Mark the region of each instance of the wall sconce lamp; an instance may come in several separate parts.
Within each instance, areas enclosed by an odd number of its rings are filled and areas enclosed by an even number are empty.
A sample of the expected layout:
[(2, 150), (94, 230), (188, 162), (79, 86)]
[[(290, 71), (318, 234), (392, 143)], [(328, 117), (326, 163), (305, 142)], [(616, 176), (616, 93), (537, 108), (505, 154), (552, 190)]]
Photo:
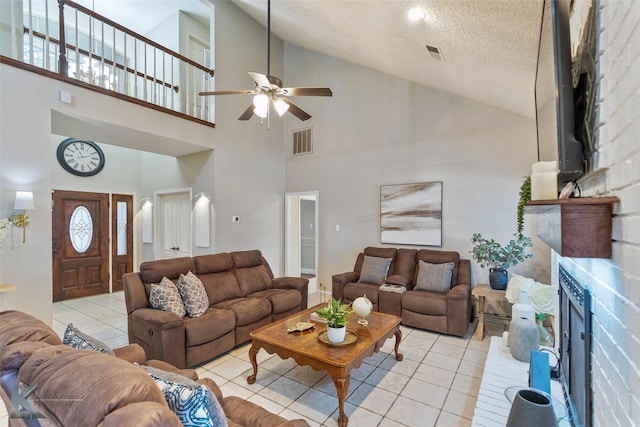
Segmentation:
[(29, 223), (29, 218), (26, 214), (26, 210), (34, 210), (35, 208), (33, 194), (32, 192), (24, 191), (17, 191), (15, 200), (14, 209), (18, 211), (22, 210), (22, 214), (13, 212), (15, 213), (9, 218), (17, 227), (23, 227), (23, 239), (22, 243), (26, 243), (26, 227)]
[(195, 199), (196, 204), (201, 203), (210, 203), (210, 201), (206, 194), (204, 192), (200, 192), (194, 196), (194, 201)]

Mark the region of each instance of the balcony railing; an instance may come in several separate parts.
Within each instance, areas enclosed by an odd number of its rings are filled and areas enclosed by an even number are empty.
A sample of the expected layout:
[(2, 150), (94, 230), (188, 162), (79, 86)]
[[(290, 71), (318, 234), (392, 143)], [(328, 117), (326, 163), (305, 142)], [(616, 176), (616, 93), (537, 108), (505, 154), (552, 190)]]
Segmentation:
[[(198, 92), (212, 90), (214, 70), (210, 66), (210, 53), (206, 48), (199, 63), (167, 48), (70, 0), (24, 0), (24, 5), (22, 29), (16, 27), (13, 19), (11, 23), (13, 39), (12, 55), (13, 59), (135, 99), (206, 122), (213, 123), (213, 115), (209, 108), (209, 99), (198, 96)], [(50, 3), (59, 3), (52, 8)]]

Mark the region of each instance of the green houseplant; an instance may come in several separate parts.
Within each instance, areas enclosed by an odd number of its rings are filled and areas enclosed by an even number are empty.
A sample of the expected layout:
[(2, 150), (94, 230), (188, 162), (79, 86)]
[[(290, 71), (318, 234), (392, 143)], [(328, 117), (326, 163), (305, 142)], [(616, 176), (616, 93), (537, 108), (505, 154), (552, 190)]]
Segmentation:
[(522, 234), (524, 227), (524, 208), (527, 203), (531, 200), (531, 176), (526, 176), (521, 186), (519, 194), (519, 201), (517, 207), (517, 234), (519, 238)]
[(331, 297), (326, 306), (316, 310), (316, 315), (321, 318), (325, 319), (327, 322), (327, 333), (329, 341), (334, 342), (340, 342), (344, 341), (346, 333), (347, 316), (352, 312), (349, 304), (343, 304), (340, 299), (336, 299)]
[(520, 234), (513, 235), (517, 238), (511, 240), (505, 247), (493, 239), (486, 239), (479, 233), (473, 233), (471, 240), (473, 244), (473, 248), (471, 252), (474, 260), (478, 262), (482, 268), (490, 267), (490, 273), (489, 280), (492, 288), (502, 290), (506, 289), (508, 275), (506, 271), (510, 266), (514, 266), (533, 256), (532, 254), (526, 252), (526, 248), (532, 246), (532, 242), (530, 238)]

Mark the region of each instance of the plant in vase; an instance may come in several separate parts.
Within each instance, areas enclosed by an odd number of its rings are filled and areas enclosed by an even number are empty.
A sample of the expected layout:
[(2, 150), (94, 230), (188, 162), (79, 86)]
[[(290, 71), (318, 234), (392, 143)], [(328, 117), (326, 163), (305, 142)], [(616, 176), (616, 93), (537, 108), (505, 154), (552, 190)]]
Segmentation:
[(331, 297), (326, 306), (316, 311), (317, 316), (326, 320), (327, 322), (327, 333), (329, 341), (336, 343), (344, 341), (346, 334), (347, 317), (352, 311), (349, 304), (343, 304), (340, 299), (336, 299)]
[(479, 233), (473, 233), (471, 240), (473, 246), (472, 253), (473, 259), (479, 263), (481, 268), (490, 267), (490, 271), (489, 280), (491, 288), (501, 290), (506, 289), (508, 282), (508, 275), (507, 270), (510, 266), (514, 266), (533, 256), (532, 254), (526, 252), (526, 248), (532, 246), (532, 242), (530, 238), (521, 234), (515, 235), (516, 239), (512, 239), (505, 247), (493, 239), (486, 239)]
[(512, 278), (509, 282), (505, 296), (510, 303), (515, 304), (521, 302), (521, 295), (525, 295), (527, 299), (526, 303), (530, 305), (535, 313), (535, 323), (537, 324), (540, 334), (540, 344), (551, 347), (554, 345), (554, 339), (546, 328), (543, 323), (547, 315), (556, 315), (556, 310), (558, 297), (556, 289), (552, 286), (536, 282), (530, 278), (525, 278), (514, 274)]

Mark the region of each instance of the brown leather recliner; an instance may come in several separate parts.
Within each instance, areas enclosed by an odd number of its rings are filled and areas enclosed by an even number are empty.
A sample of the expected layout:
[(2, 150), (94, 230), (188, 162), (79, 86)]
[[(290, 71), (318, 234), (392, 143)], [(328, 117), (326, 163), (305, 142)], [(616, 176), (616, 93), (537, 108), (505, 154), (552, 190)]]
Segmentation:
[[(140, 272), (124, 274), (123, 279), (126, 305), (128, 316), (128, 329), (129, 341), (141, 345), (150, 358), (162, 360), (180, 368), (190, 367), (219, 355), (250, 339), (249, 335), (252, 330), (307, 308), (308, 279), (296, 277), (274, 277), (271, 269), (259, 250), (250, 250), (145, 262), (140, 265)], [(188, 316), (180, 317), (173, 313), (152, 308), (149, 301), (151, 283), (159, 283), (164, 276), (175, 283), (181, 274), (187, 274), (190, 270), (203, 282), (209, 302), (209, 309), (201, 316), (193, 318)]]
[[(357, 297), (365, 295), (372, 302), (374, 310), (399, 316), (405, 325), (452, 335), (465, 336), (471, 319), (472, 306), (471, 283), (471, 267), (469, 259), (461, 259), (458, 252), (423, 249), (416, 249), (381, 247), (366, 247), (357, 257), (353, 271), (334, 275), (332, 279), (332, 293), (334, 298), (341, 298), (343, 302), (352, 302)], [(433, 264), (454, 263), (449, 291), (445, 293), (435, 292), (415, 289), (419, 262), (420, 260)], [(391, 263), (384, 283), (401, 286), (407, 290), (402, 293), (382, 291), (379, 284), (358, 282), (361, 273), (365, 255), (370, 257), (391, 258)]]
[[(309, 427), (308, 423), (301, 419), (288, 421), (258, 405), (235, 396), (224, 397), (217, 384), (210, 378), (198, 378), (196, 371), (189, 369), (179, 369), (163, 361), (147, 359), (143, 349), (137, 343), (113, 350), (115, 357), (91, 350), (77, 350), (62, 344), (61, 340), (50, 327), (32, 316), (18, 311), (5, 311), (0, 314), (0, 398), (8, 408), (20, 401), (14, 398), (19, 391), (45, 418), (10, 418), (10, 426), (98, 426), (177, 427), (182, 426), (178, 418), (169, 408), (161, 390), (150, 376), (132, 362), (178, 374), (209, 388), (220, 402), (229, 426), (266, 427)], [(35, 386), (28, 397), (24, 391), (31, 386)]]

